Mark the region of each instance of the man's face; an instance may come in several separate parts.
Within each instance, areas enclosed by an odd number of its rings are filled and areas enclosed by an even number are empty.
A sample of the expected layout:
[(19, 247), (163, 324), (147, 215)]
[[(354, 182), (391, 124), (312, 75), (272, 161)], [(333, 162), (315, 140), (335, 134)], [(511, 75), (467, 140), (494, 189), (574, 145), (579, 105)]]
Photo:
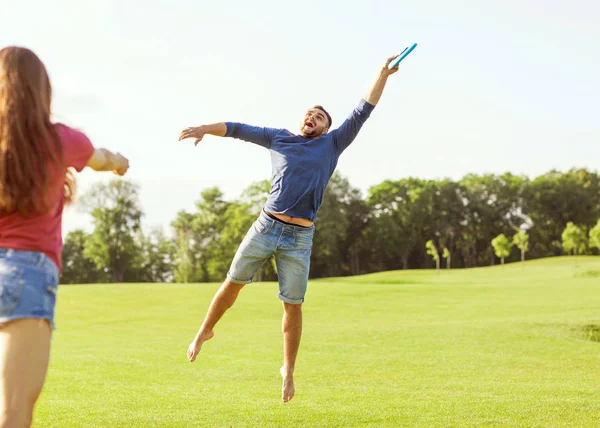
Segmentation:
[(307, 138), (316, 138), (326, 133), (328, 130), (329, 125), (327, 116), (325, 114), (322, 110), (313, 108), (313, 109), (308, 110), (304, 118), (301, 128), (301, 135)]

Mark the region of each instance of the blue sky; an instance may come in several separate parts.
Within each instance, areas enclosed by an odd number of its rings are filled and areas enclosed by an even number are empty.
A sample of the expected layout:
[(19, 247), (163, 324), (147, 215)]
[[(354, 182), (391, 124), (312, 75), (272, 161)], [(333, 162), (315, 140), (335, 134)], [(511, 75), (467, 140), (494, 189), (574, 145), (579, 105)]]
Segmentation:
[[(400, 65), (400, 72), (391, 77), (380, 103), (352, 146), (343, 154), (337, 169), (363, 191), (383, 180), (414, 176), (426, 178), (459, 178), (468, 173), (512, 173), (536, 176), (554, 168), (586, 167), (597, 171), (600, 158), (600, 48), (600, 4), (592, 1), (458, 1), (426, 0), (409, 2), (375, 1), (283, 2), (271, 1), (146, 1), (138, 5), (132, 1), (22, 1), (0, 0), (3, 22), (0, 28), (0, 46), (15, 44), (32, 48), (45, 62), (54, 85), (54, 119), (83, 129), (97, 146), (124, 153), (132, 161), (129, 178), (140, 185), (145, 226), (168, 226), (180, 209), (191, 210), (202, 189), (218, 185), (228, 198), (236, 198), (249, 183), (270, 177), (269, 153), (261, 147), (235, 140), (208, 137), (198, 146), (176, 140), (182, 127), (229, 120), (297, 130), (305, 110), (318, 102), (331, 112), (336, 128), (357, 104), (385, 59), (416, 41), (420, 46)], [(91, 230), (90, 217), (68, 208), (64, 221), (64, 232), (80, 227)], [(96, 181), (112, 179), (112, 175), (85, 171), (77, 177), (81, 193)]]

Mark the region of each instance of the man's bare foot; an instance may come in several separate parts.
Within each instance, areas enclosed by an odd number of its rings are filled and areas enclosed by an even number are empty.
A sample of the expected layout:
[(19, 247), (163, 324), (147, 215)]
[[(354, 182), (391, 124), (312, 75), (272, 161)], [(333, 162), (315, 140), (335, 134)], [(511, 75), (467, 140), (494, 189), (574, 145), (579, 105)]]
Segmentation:
[(285, 366), (282, 366), (280, 370), (283, 379), (282, 392), (282, 399), (284, 403), (288, 402), (293, 398), (295, 393), (295, 389), (293, 379), (293, 369), (288, 370)]
[(199, 353), (204, 342), (214, 337), (214, 332), (211, 330), (203, 330), (201, 329), (196, 336), (190, 345), (189, 345), (187, 354), (189, 362), (194, 362), (198, 354)]

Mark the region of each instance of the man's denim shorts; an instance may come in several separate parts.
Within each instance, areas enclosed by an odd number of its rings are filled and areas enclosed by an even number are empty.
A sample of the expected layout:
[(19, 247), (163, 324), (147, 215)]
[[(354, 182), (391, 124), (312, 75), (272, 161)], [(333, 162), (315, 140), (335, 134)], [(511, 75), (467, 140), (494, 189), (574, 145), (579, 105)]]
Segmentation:
[(0, 248), (0, 326), (9, 321), (26, 318), (47, 319), (52, 329), (55, 329), (54, 318), (56, 296), (59, 280), (59, 272), (55, 263), (43, 253)]
[(304, 227), (288, 224), (271, 218), (263, 211), (247, 232), (234, 257), (228, 275), (231, 282), (242, 284), (250, 283), (257, 272), (266, 261), (273, 255), (275, 256), (279, 286), (279, 292), (278, 296), (282, 301), (292, 304), (303, 304), (307, 287), (314, 230), (314, 225), (310, 227)]

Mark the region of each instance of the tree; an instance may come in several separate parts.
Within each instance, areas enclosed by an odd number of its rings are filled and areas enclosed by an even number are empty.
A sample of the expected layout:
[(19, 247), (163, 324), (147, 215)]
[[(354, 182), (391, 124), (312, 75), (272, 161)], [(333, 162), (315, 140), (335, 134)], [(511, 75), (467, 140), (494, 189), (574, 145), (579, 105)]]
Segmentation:
[(315, 224), (315, 232), (313, 240), (310, 269), (312, 277), (319, 276), (342, 276), (341, 264), (346, 252), (343, 245), (348, 227), (348, 220), (345, 215), (345, 207), (344, 200), (349, 189), (349, 183), (339, 173), (335, 173), (328, 184), (324, 194), (322, 204), (318, 213), (318, 218)]
[(352, 187), (346, 178), (335, 172), (327, 186), (315, 225), (314, 243), (312, 248), (310, 272), (311, 277), (336, 276), (348, 275), (359, 270), (358, 241), (362, 234), (365, 224), (367, 210), (362, 200), (360, 191)]
[(451, 265), (451, 254), (447, 247), (444, 247), (442, 256), (445, 260), (446, 258), (446, 265), (447, 269), (450, 269)]
[(61, 277), (61, 283), (68, 284), (78, 284), (107, 282), (108, 278), (106, 274), (103, 270), (98, 269), (95, 263), (84, 255), (85, 247), (88, 236), (83, 230), (77, 229), (68, 233), (65, 239), (62, 254), (62, 261), (63, 267)]
[(599, 219), (596, 225), (590, 230), (589, 235), (589, 246), (592, 248), (596, 248), (600, 251), (600, 219)]
[(465, 243), (471, 266), (483, 265), (488, 261), (492, 265), (495, 261), (494, 256), (495, 250), (491, 244), (492, 238), (502, 233), (508, 233), (512, 228), (531, 223), (523, 208), (525, 199), (525, 188), (528, 182), (527, 178), (516, 176), (508, 173), (498, 176), (489, 174), (481, 176), (470, 174), (464, 177), (460, 182), (464, 188), (464, 198), (467, 202), (463, 233), (465, 239), (472, 241)]
[[(371, 187), (366, 201), (366, 205), (370, 211), (368, 224), (362, 238), (363, 258), (371, 261), (371, 270), (380, 270), (397, 269), (400, 261), (403, 269), (408, 269), (410, 255), (420, 249), (419, 256), (423, 254), (419, 246), (428, 223), (432, 208), (431, 196), (434, 192), (430, 183), (423, 180), (413, 179), (404, 179), (397, 181), (387, 180), (376, 186)], [(422, 256), (417, 258), (418, 267), (422, 267)]]
[(196, 264), (197, 268), (196, 272), (198, 281), (206, 282), (213, 281), (221, 281), (225, 274), (223, 266), (224, 261), (228, 267), (230, 260), (225, 261), (225, 257), (223, 256), (221, 235), (227, 221), (225, 216), (232, 202), (226, 201), (222, 192), (216, 188), (211, 188), (201, 192), (201, 198), (196, 204), (197, 212), (194, 217), (192, 224), (193, 238), (193, 253), (196, 260)]
[(455, 253), (459, 242), (461, 222), (464, 223), (466, 204), (462, 197), (463, 193), (463, 187), (456, 183), (446, 179), (434, 183), (434, 197), (432, 214), (433, 226), (433, 231), (439, 240), (439, 243), (443, 251), (442, 257), (446, 258), (446, 266), (449, 270), (452, 264), (452, 254)]
[(427, 254), (428, 254), (432, 257), (436, 264), (436, 269), (439, 273), (440, 265), (440, 257), (437, 249), (435, 245), (432, 240), (428, 240), (426, 244)]
[(586, 235), (581, 228), (580, 228), (572, 222), (568, 222), (567, 225), (562, 234), (563, 248), (568, 253), (573, 252), (573, 255), (578, 255), (585, 251)]
[(521, 261), (524, 262), (525, 258), (525, 252), (527, 252), (529, 248), (529, 235), (523, 230), (519, 229), (518, 232), (513, 235), (513, 243), (516, 247), (520, 249), (521, 253)]
[(123, 179), (114, 179), (107, 184), (103, 183), (96, 183), (83, 198), (82, 203), (92, 214), (94, 225), (94, 231), (86, 240), (84, 253), (85, 257), (93, 261), (97, 268), (107, 272), (112, 282), (123, 282), (128, 278), (134, 277), (141, 262), (140, 248), (136, 240), (136, 233), (140, 230), (142, 213), (138, 199), (139, 188), (131, 182)]
[(193, 215), (182, 211), (177, 214), (176, 220), (172, 222), (175, 236), (174, 240), (175, 246), (175, 253), (173, 274), (175, 283), (188, 283), (194, 281), (195, 263), (190, 243), (192, 240), (192, 225)]
[(600, 216), (600, 175), (583, 169), (573, 169), (566, 172), (552, 171), (538, 177), (531, 182), (527, 190), (527, 203), (525, 207), (535, 226), (530, 232), (532, 241), (536, 243), (531, 252), (533, 257), (544, 257), (563, 254), (564, 247), (561, 241), (561, 235), (569, 221), (583, 228), (592, 227)]
[(196, 212), (190, 213), (183, 211), (179, 212), (176, 219), (171, 223), (174, 231), (176, 245), (175, 270), (174, 274), (176, 282), (199, 282), (220, 281), (224, 275), (222, 264), (224, 260), (223, 251), (221, 247), (221, 235), (226, 222), (225, 214), (231, 204), (223, 199), (223, 194), (218, 188), (214, 187), (205, 190), (201, 193), (201, 197), (196, 203)]
[(141, 265), (139, 269), (137, 281), (144, 282), (171, 282), (173, 279), (173, 262), (175, 258), (175, 247), (173, 242), (166, 238), (161, 228), (155, 228), (147, 235), (140, 234), (139, 240), (141, 249)]
[(345, 210), (345, 215), (348, 221), (347, 231), (342, 245), (345, 252), (343, 267), (343, 274), (358, 275), (362, 272), (361, 256), (360, 258), (362, 240), (361, 240), (364, 230), (368, 227), (369, 209), (366, 204), (359, 189), (351, 187), (345, 200), (346, 205)]
[(504, 265), (504, 259), (510, 255), (511, 247), (512, 249), (513, 244), (504, 234), (500, 234), (492, 240), (492, 245), (494, 249), (496, 256), (501, 258), (501, 264)]

